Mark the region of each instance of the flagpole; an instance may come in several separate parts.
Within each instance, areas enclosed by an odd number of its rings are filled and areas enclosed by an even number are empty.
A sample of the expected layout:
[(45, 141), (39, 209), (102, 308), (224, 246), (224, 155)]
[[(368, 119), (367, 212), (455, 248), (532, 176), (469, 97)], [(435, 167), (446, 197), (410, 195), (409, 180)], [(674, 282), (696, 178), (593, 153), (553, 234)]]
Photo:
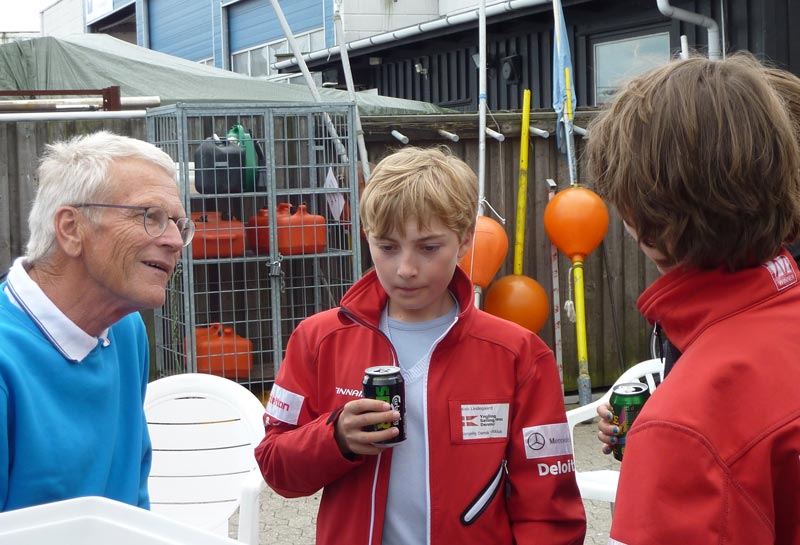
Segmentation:
[[(573, 188), (578, 185), (573, 122), (575, 97), (574, 97), (571, 67), (572, 66), (562, 7), (560, 0), (553, 0), (554, 24), (554, 40), (553, 105), (563, 125), (567, 156), (570, 183)], [(583, 259), (574, 259), (572, 269), (573, 282), (575, 295), (576, 346), (579, 372), (578, 381), (578, 396), (580, 406), (591, 403), (591, 378), (589, 371), (584, 292)]]
[(573, 110), (572, 105), (573, 101), (571, 76), (569, 67), (565, 67), (564, 71), (566, 87), (566, 98), (564, 106), (566, 113), (563, 118), (564, 124), (567, 152), (569, 175), (571, 186), (578, 186), (577, 175), (576, 158), (574, 146)]
[[(485, 159), (486, 137), (486, 100), (487, 96), (486, 65), (486, 21), (485, 0), (479, 0), (479, 101), (478, 106), (479, 120), (478, 176), (478, 205), (477, 216), (484, 216), (485, 184)], [(481, 305), (482, 288), (475, 283), (474, 288), (474, 305), (479, 309)]]
[(486, 72), (486, 21), (485, 0), (479, 0), (479, 102), (478, 106), (479, 110), (479, 163), (478, 172), (479, 190), (478, 215), (483, 215), (484, 211), (485, 183), (486, 112), (487, 89)]

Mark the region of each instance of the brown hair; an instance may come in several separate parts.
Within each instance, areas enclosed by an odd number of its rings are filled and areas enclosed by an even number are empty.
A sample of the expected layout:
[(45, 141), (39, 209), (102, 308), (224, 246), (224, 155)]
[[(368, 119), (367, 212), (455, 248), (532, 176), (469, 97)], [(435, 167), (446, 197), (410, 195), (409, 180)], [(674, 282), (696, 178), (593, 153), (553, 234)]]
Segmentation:
[(468, 165), (453, 155), (447, 147), (421, 149), (414, 147), (406, 147), (382, 159), (373, 171), (361, 196), (359, 207), (362, 226), (366, 233), (382, 237), (396, 230), (405, 236), (405, 223), (411, 219), (416, 219), (420, 228), (428, 228), (433, 217), (439, 219), (462, 240), (475, 228), (478, 200), (477, 177)]
[(615, 207), (624, 221), (633, 227), (642, 243), (657, 249), (672, 263), (706, 269), (723, 266), (732, 271), (759, 264), (775, 255), (784, 242), (794, 240), (800, 232), (800, 149), (782, 99), (771, 86), (764, 67), (749, 55), (739, 54), (718, 62), (700, 58), (674, 61), (630, 81), (610, 105), (591, 124), (587, 154), (589, 175), (595, 180), (595, 190)]
[(800, 78), (790, 72), (772, 67), (768, 67), (764, 69), (770, 84), (777, 92), (783, 101), (789, 114), (798, 142), (800, 142)]

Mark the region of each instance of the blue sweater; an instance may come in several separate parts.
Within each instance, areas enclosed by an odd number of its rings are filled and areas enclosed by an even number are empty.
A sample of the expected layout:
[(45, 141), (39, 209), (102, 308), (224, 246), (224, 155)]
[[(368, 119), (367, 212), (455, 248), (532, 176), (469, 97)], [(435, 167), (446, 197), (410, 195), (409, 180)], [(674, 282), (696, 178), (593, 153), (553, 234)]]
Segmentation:
[(149, 509), (147, 482), (151, 463), (151, 445), (143, 409), (143, 404), (149, 371), (149, 347), (143, 322), (138, 312), (128, 315), (110, 328), (108, 337), (111, 342), (106, 348), (99, 345), (80, 363), (69, 362), (53, 346), (29, 317), (3, 294), (3, 282), (0, 286), (0, 511), (84, 496), (101, 496)]

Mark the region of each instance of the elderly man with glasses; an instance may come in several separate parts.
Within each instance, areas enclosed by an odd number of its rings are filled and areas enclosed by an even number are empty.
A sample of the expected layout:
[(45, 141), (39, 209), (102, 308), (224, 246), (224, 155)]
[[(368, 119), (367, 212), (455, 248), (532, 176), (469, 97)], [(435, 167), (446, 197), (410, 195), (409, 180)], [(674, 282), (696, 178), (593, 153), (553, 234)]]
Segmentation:
[(171, 157), (150, 144), (104, 131), (48, 146), (38, 169), (39, 188), (29, 217), (30, 236), (26, 256), (16, 259), (0, 289), (0, 512), (82, 496), (102, 496), (149, 509), (148, 480), (152, 450), (142, 406), (149, 372), (149, 344), (139, 311), (163, 305), (167, 282), (175, 270), (183, 247), (191, 242), (195, 226), (186, 216), (175, 180), (175, 167)]

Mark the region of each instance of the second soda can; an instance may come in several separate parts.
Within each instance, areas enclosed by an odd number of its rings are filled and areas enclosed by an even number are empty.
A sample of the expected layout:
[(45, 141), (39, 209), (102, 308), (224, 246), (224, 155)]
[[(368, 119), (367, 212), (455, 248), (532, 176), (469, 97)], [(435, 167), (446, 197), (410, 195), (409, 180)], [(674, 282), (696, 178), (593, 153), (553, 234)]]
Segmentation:
[(400, 413), (400, 419), (390, 422), (377, 424), (371, 427), (373, 432), (395, 427), (399, 429), (399, 434), (392, 439), (374, 444), (378, 446), (391, 447), (406, 440), (405, 419), (405, 396), (404, 381), (399, 367), (389, 366), (375, 366), (366, 369), (363, 381), (363, 397), (384, 401), (390, 404), (392, 409)]
[(619, 427), (619, 434), (617, 438), (617, 443), (612, 446), (613, 454), (616, 459), (621, 461), (624, 455), (626, 443), (626, 435), (649, 396), (648, 385), (638, 382), (619, 384), (613, 387), (610, 402), (614, 415), (611, 423)]

